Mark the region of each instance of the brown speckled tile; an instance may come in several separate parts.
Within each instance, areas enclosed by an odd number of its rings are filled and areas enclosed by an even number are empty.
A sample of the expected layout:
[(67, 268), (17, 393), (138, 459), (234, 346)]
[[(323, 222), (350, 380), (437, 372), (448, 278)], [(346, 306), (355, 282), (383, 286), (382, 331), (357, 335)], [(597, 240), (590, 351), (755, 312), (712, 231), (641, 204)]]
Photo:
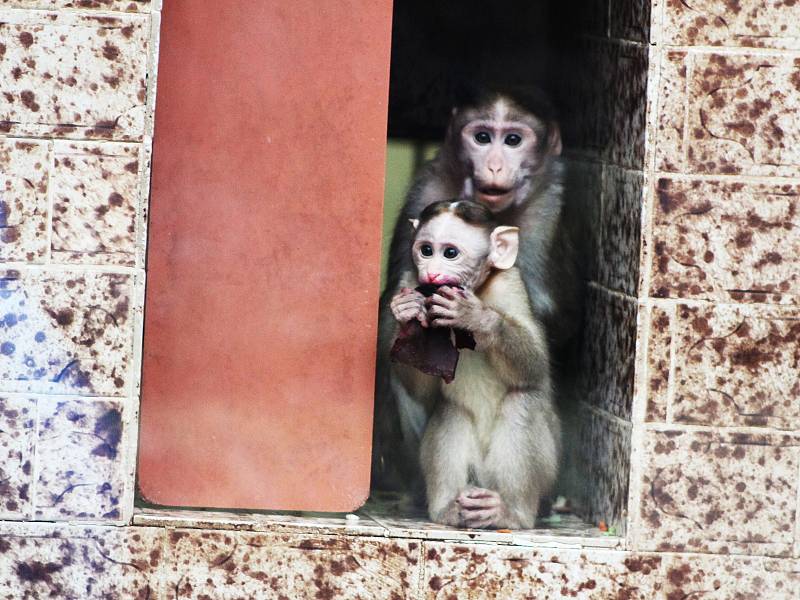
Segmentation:
[(725, 302), (800, 303), (800, 185), (688, 180), (661, 178), (656, 183), (654, 207), (652, 273), (649, 294), (662, 298), (694, 298)]
[(0, 261), (44, 262), (47, 243), (48, 178), (50, 164), (49, 143), (39, 140), (26, 140), (0, 139)]
[(580, 449), (581, 463), (579, 468), (583, 470), (582, 516), (590, 523), (597, 524), (602, 520), (623, 532), (627, 506), (631, 450), (631, 427), (597, 412), (584, 410), (580, 435)]
[(727, 432), (645, 431), (642, 460), (643, 470), (638, 521), (635, 525), (634, 550), (685, 551), (783, 556), (791, 556), (796, 515), (799, 438), (795, 436)]
[(149, 35), (149, 16), (125, 15), (117, 17), (95, 16), (64, 12), (23, 11), (0, 8), (0, 68), (3, 84), (0, 96), (0, 132), (19, 135), (141, 140), (144, 132), (146, 89), (147, 46)]
[(4, 598), (36, 599), (41, 598), (74, 599), (162, 599), (159, 571), (163, 563), (164, 531), (152, 528), (84, 527), (55, 526), (47, 524), (6, 524), (0, 524), (0, 595)]
[(678, 306), (676, 320), (674, 421), (686, 423), (719, 426), (767, 426), (795, 430), (800, 429), (800, 310), (724, 306), (716, 307)]
[(650, 329), (643, 335), (648, 335), (647, 368), (645, 420), (651, 422), (665, 422), (667, 418), (667, 410), (670, 373), (672, 329), (675, 307), (663, 307), (656, 305), (651, 308), (646, 326)]
[(51, 9), (55, 10), (64, 8), (85, 10), (94, 9), (103, 11), (142, 12), (149, 12), (153, 9), (157, 9), (150, 0), (0, 0), (0, 8)]
[(795, 177), (800, 175), (800, 115), (795, 107), (800, 103), (800, 58), (781, 55), (715, 54), (694, 54), (689, 88), (687, 132), (687, 156), (689, 172), (717, 174), (745, 174), (753, 176), (780, 176)]
[(646, 43), (650, 40), (651, 0), (610, 0), (610, 36), (614, 38)]
[(635, 300), (589, 286), (586, 299), (586, 321), (581, 352), (581, 373), (585, 380), (583, 384), (587, 402), (624, 419), (630, 419), (633, 391), (637, 306)]
[(800, 562), (794, 560), (753, 557), (734, 557), (703, 555), (684, 555), (676, 554), (665, 557), (663, 562), (665, 579), (664, 597), (668, 599), (699, 599), (704, 598), (726, 600), (762, 599), (769, 600), (796, 600), (800, 584)]
[(573, 598), (588, 600), (603, 598), (624, 598), (630, 600), (660, 598), (659, 592), (663, 587), (662, 558), (658, 556), (639, 556), (621, 552), (554, 548), (515, 548), (467, 544), (461, 545), (426, 542), (424, 546), (425, 568), (423, 584), (424, 598), (440, 600), (455, 598), (520, 600), (530, 598), (544, 599)]
[(51, 180), (53, 203), (52, 261), (56, 263), (86, 263), (134, 266), (136, 261), (135, 235), (138, 200), (138, 176), (140, 160), (140, 149), (139, 145), (103, 143), (56, 142), (54, 149), (54, 165)]
[(259, 534), (247, 532), (205, 532), (194, 530), (172, 530), (169, 534), (169, 544), (166, 580), (167, 598), (174, 600), (185, 598), (281, 598), (285, 599), (324, 598), (414, 598), (419, 586), (421, 549), (420, 542), (366, 537), (342, 537)]
[(564, 113), (571, 116), (564, 125), (568, 147), (582, 150), (606, 162), (633, 169), (642, 168), (644, 159), (644, 145), (646, 93), (648, 61), (648, 51), (646, 46), (619, 41), (591, 39), (581, 41), (577, 52), (583, 60), (573, 66), (575, 74), (566, 84)]
[(603, 208), (601, 246), (598, 280), (604, 287), (636, 297), (639, 277), (641, 217), (642, 207), (643, 176), (641, 172), (625, 170), (612, 166), (605, 166), (603, 183)]
[(57, 272), (0, 270), (0, 315), (4, 315), (0, 353), (0, 389), (5, 391), (108, 396), (123, 396), (130, 381), (130, 367), (133, 348), (133, 329), (130, 315), (133, 281), (132, 275), (89, 272)]
[(740, 0), (725, 2), (718, 0), (694, 0), (687, 2), (680, 0), (668, 0), (666, 4), (663, 32), (664, 43), (669, 45), (712, 46), (733, 46), (795, 49), (800, 48), (800, 22), (794, 0), (783, 2), (769, 2), (762, 0)]
[(564, 202), (565, 220), (573, 229), (573, 235), (580, 257), (579, 264), (583, 270), (581, 274), (583, 279), (596, 281), (600, 259), (599, 245), (602, 195), (602, 163), (573, 159), (565, 161), (566, 165)]
[(684, 137), (686, 118), (687, 88), (687, 52), (664, 52), (661, 57), (656, 122), (656, 129), (654, 133), (655, 145), (656, 169), (661, 171), (680, 172), (684, 170), (685, 160)]
[(32, 470), (35, 432), (36, 404), (34, 400), (13, 398), (0, 398), (0, 519), (16, 519), (30, 517), (30, 485), (32, 481)]
[(116, 402), (96, 400), (53, 400), (39, 400), (39, 425), (37, 451), (37, 468), (38, 478), (33, 501), (36, 519), (54, 520), (81, 519), (97, 520), (104, 519), (118, 520), (122, 518), (121, 500), (125, 492), (123, 426), (122, 405)]
[(613, 50), (607, 67), (612, 73), (611, 86), (603, 91), (608, 94), (609, 110), (610, 141), (606, 157), (610, 163), (632, 169), (641, 169), (644, 164), (647, 78), (648, 74), (648, 47), (635, 44), (620, 43), (613, 45)]

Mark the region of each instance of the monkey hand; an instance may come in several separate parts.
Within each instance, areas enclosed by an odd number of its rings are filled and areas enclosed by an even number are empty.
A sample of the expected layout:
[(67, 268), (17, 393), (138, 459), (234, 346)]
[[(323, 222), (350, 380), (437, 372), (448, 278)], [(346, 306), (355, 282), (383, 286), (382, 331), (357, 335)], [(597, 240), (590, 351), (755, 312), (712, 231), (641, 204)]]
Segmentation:
[(418, 320), (423, 327), (428, 327), (429, 323), (425, 303), (425, 297), (419, 292), (409, 288), (403, 287), (392, 299), (390, 305), (393, 314), (396, 320), (401, 323), (406, 323), (415, 319)]
[(485, 305), (472, 291), (442, 285), (429, 300), (431, 324), (436, 327), (448, 327), (465, 330), (475, 334), (486, 336), (491, 333), (500, 317), (495, 311)]

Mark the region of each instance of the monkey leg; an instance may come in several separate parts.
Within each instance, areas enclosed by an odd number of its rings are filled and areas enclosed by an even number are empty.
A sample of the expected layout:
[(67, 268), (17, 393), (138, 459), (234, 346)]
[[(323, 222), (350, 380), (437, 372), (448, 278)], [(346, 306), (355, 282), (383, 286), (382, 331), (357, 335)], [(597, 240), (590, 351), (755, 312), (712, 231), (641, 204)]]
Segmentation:
[(533, 528), (541, 496), (549, 491), (556, 479), (560, 447), (560, 427), (548, 393), (527, 391), (509, 393), (501, 406), (484, 464), (487, 485), (495, 494), (472, 494), (470, 508), (479, 522), (489, 521), (484, 527), (518, 529)]
[(468, 484), (470, 465), (476, 464), (479, 459), (479, 449), (473, 423), (463, 410), (444, 402), (433, 415), (423, 436), (420, 455), (425, 481), (429, 516), (432, 521), (456, 527), (464, 525), (458, 497)]

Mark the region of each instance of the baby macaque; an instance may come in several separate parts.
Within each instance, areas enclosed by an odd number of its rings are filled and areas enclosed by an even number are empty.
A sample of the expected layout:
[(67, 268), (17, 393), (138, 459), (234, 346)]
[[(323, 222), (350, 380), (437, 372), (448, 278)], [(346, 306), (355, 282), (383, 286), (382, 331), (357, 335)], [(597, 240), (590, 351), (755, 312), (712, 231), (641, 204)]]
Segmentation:
[(391, 301), (392, 313), (401, 326), (415, 320), (423, 327), (463, 330), (474, 336), (475, 350), (462, 350), (455, 376), (451, 383), (438, 382), (438, 399), (422, 438), (420, 453), (430, 519), (451, 526), (478, 528), (533, 528), (540, 498), (550, 489), (556, 478), (560, 447), (560, 424), (553, 405), (545, 331), (534, 317), (520, 273), (514, 265), (520, 245), (517, 227), (498, 226), (488, 208), (470, 201), (444, 202), (430, 204), (416, 221), (412, 252), (418, 283), (439, 286), (429, 298), (407, 285)]

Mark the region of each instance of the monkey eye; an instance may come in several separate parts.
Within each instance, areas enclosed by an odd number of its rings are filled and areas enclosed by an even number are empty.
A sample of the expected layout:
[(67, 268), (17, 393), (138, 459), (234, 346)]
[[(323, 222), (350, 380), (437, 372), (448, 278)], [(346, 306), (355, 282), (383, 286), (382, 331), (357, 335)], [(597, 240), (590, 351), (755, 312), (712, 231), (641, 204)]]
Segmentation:
[(459, 254), (459, 252), (457, 248), (450, 246), (445, 249), (443, 253), (444, 257), (448, 259), (452, 259), (456, 258)]
[(477, 143), (483, 145), (487, 144), (491, 142), (491, 137), (488, 133), (484, 131), (480, 131), (474, 135), (474, 138)]
[(521, 136), (517, 134), (510, 134), (505, 137), (504, 144), (514, 147), (519, 145), (522, 140)]
[(420, 246), (420, 252), (422, 256), (429, 257), (433, 255), (433, 249), (431, 245), (427, 244), (424, 244)]

